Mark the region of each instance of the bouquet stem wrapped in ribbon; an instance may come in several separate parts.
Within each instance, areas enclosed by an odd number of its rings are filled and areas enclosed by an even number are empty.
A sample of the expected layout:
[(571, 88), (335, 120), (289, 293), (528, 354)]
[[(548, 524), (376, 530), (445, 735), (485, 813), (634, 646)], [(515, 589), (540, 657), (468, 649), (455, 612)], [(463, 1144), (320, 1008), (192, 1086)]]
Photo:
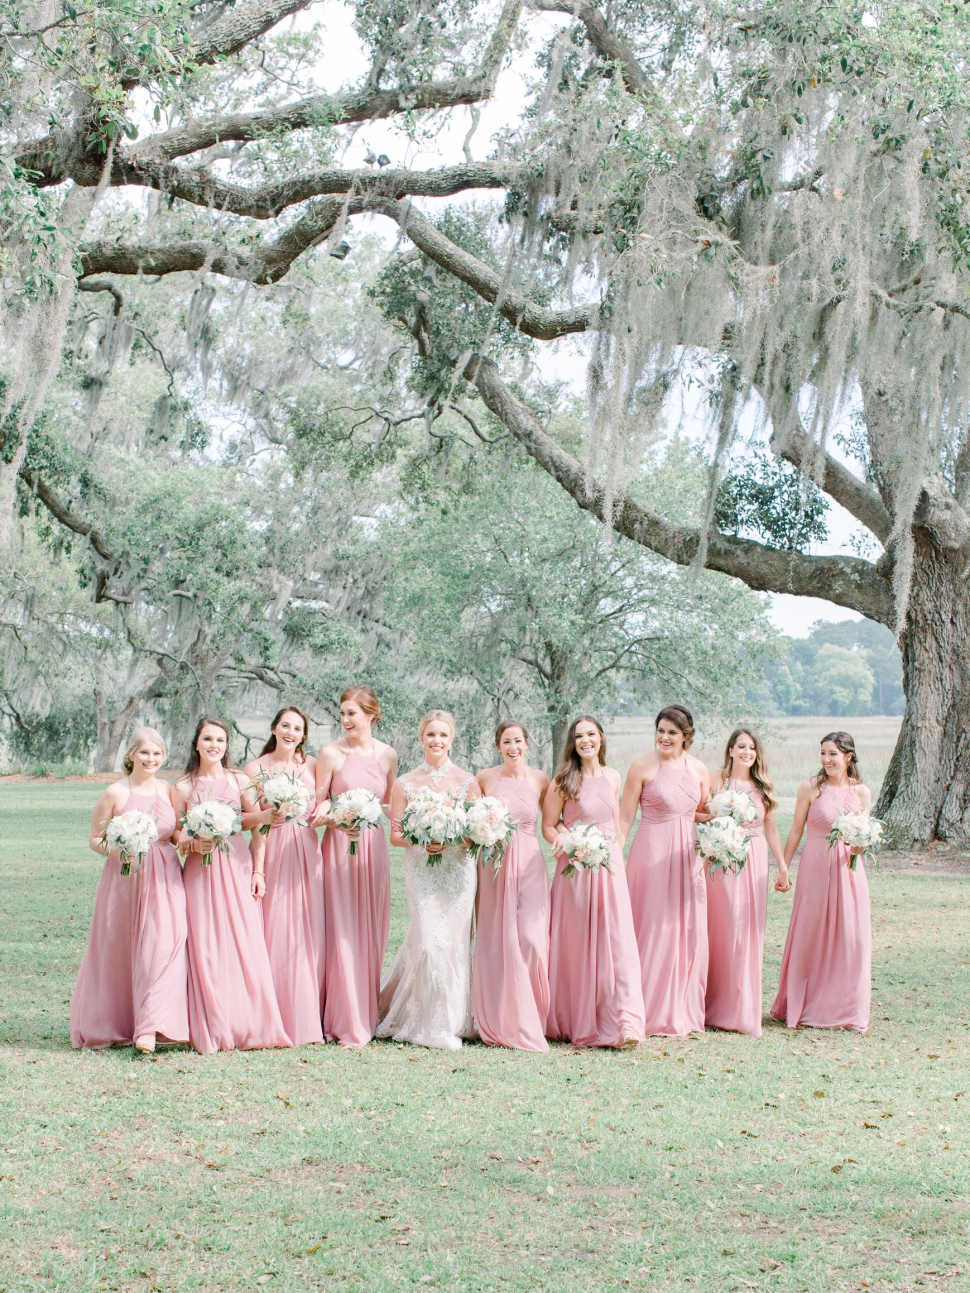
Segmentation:
[(560, 850), (567, 856), (568, 863), (562, 872), (563, 877), (569, 878), (575, 875), (579, 869), (592, 871), (601, 868), (609, 872), (609, 862), (611, 854), (611, 840), (595, 824), (579, 823), (559, 833)]
[[(383, 813), (380, 801), (374, 793), (364, 788), (354, 788), (341, 793), (332, 802), (328, 818), (333, 825), (356, 831), (375, 828), (381, 823)], [(359, 842), (358, 838), (351, 838), (349, 846), (349, 856), (357, 856)]]
[(125, 876), (131, 875), (131, 859), (135, 857), (137, 870), (150, 845), (158, 839), (157, 823), (153, 815), (136, 810), (131, 810), (106, 820), (101, 838), (109, 850), (117, 848), (121, 855), (121, 864), (120, 875)]
[[(850, 848), (862, 848), (865, 861), (874, 862), (885, 828), (884, 823), (863, 812), (843, 814), (836, 818), (827, 837), (829, 849), (841, 843)], [(856, 870), (858, 854), (850, 854), (848, 868)]]
[[(189, 837), (214, 841), (216, 851), (227, 852), (230, 838), (242, 829), (242, 818), (234, 806), (223, 801), (208, 797), (200, 799), (188, 807), (181, 821), (181, 825)], [(202, 859), (203, 866), (210, 866), (212, 862), (212, 852), (204, 852)]]
[(467, 821), (464, 803), (448, 793), (422, 788), (409, 801), (401, 820), (400, 833), (410, 845), (434, 849), (428, 853), (427, 863), (432, 866), (441, 864), (444, 848), (463, 843), (467, 834)]
[[(263, 771), (257, 776), (255, 784), (259, 787), (262, 796), (273, 808), (282, 813), (284, 822), (301, 820), (305, 815), (311, 799), (311, 795), (303, 779), (287, 773), (271, 773)], [(260, 835), (268, 835), (272, 828), (268, 822), (259, 827)]]
[(484, 796), (465, 804), (466, 826), (466, 837), (471, 841), (478, 862), (484, 865), (487, 861), (492, 863), (494, 873), (499, 870), (504, 859), (505, 850), (518, 823), (510, 819), (507, 807), (501, 800), (491, 796)]

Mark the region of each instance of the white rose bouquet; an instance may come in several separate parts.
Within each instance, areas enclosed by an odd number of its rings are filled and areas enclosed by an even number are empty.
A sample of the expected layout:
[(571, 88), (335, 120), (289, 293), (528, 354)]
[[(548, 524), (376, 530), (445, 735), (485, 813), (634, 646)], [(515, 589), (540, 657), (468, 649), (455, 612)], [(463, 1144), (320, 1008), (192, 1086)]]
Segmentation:
[[(844, 813), (834, 821), (830, 832), (826, 838), (830, 849), (840, 843), (850, 848), (862, 847), (865, 860), (875, 862), (876, 849), (880, 846), (885, 827), (883, 822), (869, 816), (866, 812)], [(858, 854), (850, 854), (849, 867), (855, 871), (858, 858)]]
[(441, 863), (444, 848), (464, 841), (467, 831), (467, 822), (464, 804), (445, 792), (422, 789), (409, 801), (401, 820), (401, 835), (412, 845), (423, 847), (438, 846), (427, 858), (428, 865), (437, 865)]
[[(332, 802), (327, 820), (334, 825), (352, 830), (372, 829), (379, 825), (383, 816), (380, 800), (373, 792), (364, 788), (354, 788), (341, 793)], [(359, 839), (351, 838), (349, 848), (349, 856), (357, 855)]]
[[(275, 809), (282, 813), (284, 823), (303, 819), (311, 799), (311, 794), (302, 778), (286, 773), (269, 773), (264, 771), (257, 775), (256, 782), (264, 799)], [(258, 828), (261, 835), (269, 835), (272, 825), (265, 823)]]
[(711, 797), (709, 804), (710, 813), (713, 818), (730, 817), (740, 825), (747, 825), (757, 821), (757, 808), (751, 796), (747, 793), (728, 789), (724, 789)]
[[(197, 801), (188, 807), (182, 819), (181, 824), (189, 838), (198, 838), (215, 841), (216, 850), (227, 851), (230, 838), (242, 829), (242, 816), (231, 804), (211, 798), (205, 798)], [(205, 852), (202, 858), (202, 865), (211, 866), (212, 858), (211, 852)]]
[(567, 878), (572, 877), (580, 869), (592, 871), (599, 867), (609, 871), (609, 862), (611, 854), (611, 840), (594, 824), (579, 823), (569, 829), (559, 832), (559, 847), (569, 860), (561, 875)]
[(500, 800), (491, 796), (484, 796), (465, 804), (466, 824), (466, 836), (472, 842), (478, 863), (492, 862), (494, 872), (501, 868), (505, 850), (517, 825), (510, 818), (507, 806)]
[(137, 870), (150, 845), (158, 839), (157, 823), (153, 815), (137, 810), (133, 810), (119, 814), (105, 822), (102, 838), (109, 851), (114, 848), (119, 849), (121, 856), (121, 876), (131, 875), (131, 859), (135, 857)]
[(722, 868), (732, 870), (736, 875), (744, 866), (748, 857), (749, 837), (734, 816), (717, 816), (712, 821), (696, 824), (698, 852), (707, 860), (712, 872)]

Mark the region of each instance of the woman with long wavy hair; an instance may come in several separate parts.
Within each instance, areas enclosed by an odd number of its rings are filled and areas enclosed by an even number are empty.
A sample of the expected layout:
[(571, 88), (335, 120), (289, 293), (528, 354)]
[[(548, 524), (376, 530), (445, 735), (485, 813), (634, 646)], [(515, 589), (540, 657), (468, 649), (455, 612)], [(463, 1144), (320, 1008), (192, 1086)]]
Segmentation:
[[(567, 1040), (578, 1046), (634, 1048), (644, 1036), (644, 1017), (639, 962), (624, 863), (617, 838), (620, 774), (606, 764), (606, 739), (600, 722), (586, 714), (574, 720), (568, 730), (558, 770), (543, 799), (543, 833), (556, 855), (556, 873), (552, 884), (549, 969), (550, 999), (547, 1028), (549, 1038)], [(597, 826), (610, 841), (609, 866), (563, 875), (569, 861), (562, 849), (561, 834), (581, 822)]]

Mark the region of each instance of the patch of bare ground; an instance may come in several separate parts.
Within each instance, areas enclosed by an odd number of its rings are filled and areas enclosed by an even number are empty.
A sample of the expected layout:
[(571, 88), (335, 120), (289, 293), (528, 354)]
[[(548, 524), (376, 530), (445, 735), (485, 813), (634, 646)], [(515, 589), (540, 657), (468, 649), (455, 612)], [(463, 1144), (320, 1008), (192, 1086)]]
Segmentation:
[(919, 850), (884, 850), (880, 852), (877, 864), (878, 871), (890, 873), (903, 873), (939, 876), (970, 875), (970, 851), (956, 848), (943, 843), (936, 843)]

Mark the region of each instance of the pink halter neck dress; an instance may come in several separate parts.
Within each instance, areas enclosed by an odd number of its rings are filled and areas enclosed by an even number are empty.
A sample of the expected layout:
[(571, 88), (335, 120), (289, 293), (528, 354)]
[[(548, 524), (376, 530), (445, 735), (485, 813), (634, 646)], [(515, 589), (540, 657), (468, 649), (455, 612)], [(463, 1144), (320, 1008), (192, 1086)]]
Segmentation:
[(137, 1037), (154, 1033), (159, 1041), (185, 1042), (189, 1040), (186, 976), (186, 908), (180, 861), (170, 841), (177, 822), (173, 807), (162, 795), (142, 795), (132, 790), (121, 812), (137, 810), (155, 815), (159, 839), (151, 845), (137, 870), (133, 858), (131, 875), (121, 876), (119, 858), (106, 858), (96, 897), (89, 942), (83, 957), (71, 1003), (71, 1039), (73, 1047), (98, 1048), (130, 1043)]
[[(285, 1030), (277, 1003), (258, 901), (251, 895), (252, 856), (241, 831), (230, 839), (228, 851), (214, 850), (210, 866), (204, 866), (200, 852), (188, 852), (183, 872), (188, 920), (188, 984), (190, 1040), (195, 1049), (208, 1054), (221, 1050), (289, 1047), (292, 1043)], [(188, 803), (210, 796), (240, 809), (240, 795), (236, 780), (225, 776), (210, 782), (197, 781), (189, 796)]]
[[(326, 978), (327, 986), (324, 1031), (327, 1041), (336, 1041), (345, 1046), (362, 1047), (371, 1041), (377, 1028), (381, 973), (390, 927), (390, 861), (384, 823), (359, 833), (357, 854), (350, 856), (350, 840), (346, 832), (328, 826), (323, 837), (323, 887), (326, 911)], [(387, 776), (376, 754), (362, 755), (351, 752), (331, 779), (330, 799), (351, 789), (368, 789), (384, 802), (387, 791)]]
[(750, 795), (758, 813), (757, 820), (745, 828), (749, 838), (747, 862), (738, 874), (722, 868), (713, 873), (705, 866), (709, 949), (709, 961), (706, 996), (706, 1021), (708, 1026), (760, 1036), (762, 1031), (762, 967), (768, 892), (768, 852), (764, 832), (764, 804), (760, 794), (754, 790)]
[(644, 1014), (637, 948), (623, 859), (616, 839), (616, 795), (607, 776), (584, 777), (578, 801), (566, 800), (561, 818), (566, 828), (580, 821), (596, 825), (613, 840), (609, 869), (579, 870), (569, 878), (562, 876), (567, 860), (559, 858), (551, 892), (550, 995), (547, 1036), (582, 1046), (615, 1047), (632, 1038), (644, 1038)]
[[(285, 1031), (294, 1046), (323, 1042), (322, 1020), (325, 967), (325, 934), (323, 872), (319, 841), (316, 833), (305, 820), (280, 823), (272, 827), (266, 839), (265, 860), (266, 891), (261, 903), (265, 942), (278, 1004)], [(315, 789), (304, 765), (300, 774), (311, 795), (308, 815), (312, 814)]]
[(772, 1016), (792, 1027), (800, 1025), (866, 1031), (869, 1021), (871, 989), (871, 927), (868, 885), (862, 859), (850, 870), (848, 849), (841, 843), (829, 848), (826, 838), (836, 818), (846, 812), (858, 812), (861, 808), (853, 788), (825, 785), (810, 806), (807, 818), (807, 836), (798, 865), (792, 911), (782, 961), (778, 992), (771, 1009)]
[(490, 794), (506, 803), (511, 818), (518, 823), (498, 872), (487, 861), (479, 867), (476, 936), (472, 985), (473, 1014), (481, 1038), (487, 1044), (533, 1051), (548, 1051), (545, 1032), (549, 1006), (548, 958), (549, 950), (550, 888), (548, 871), (536, 834), (540, 807), (538, 798), (530, 782), (501, 776)]
[(628, 854), (627, 877), (639, 951), (647, 1035), (681, 1036), (704, 1029), (708, 962), (707, 897), (702, 862), (696, 851), (694, 817), (702, 790), (688, 764), (678, 768), (662, 762), (654, 778), (643, 786), (640, 799), (641, 821)]

